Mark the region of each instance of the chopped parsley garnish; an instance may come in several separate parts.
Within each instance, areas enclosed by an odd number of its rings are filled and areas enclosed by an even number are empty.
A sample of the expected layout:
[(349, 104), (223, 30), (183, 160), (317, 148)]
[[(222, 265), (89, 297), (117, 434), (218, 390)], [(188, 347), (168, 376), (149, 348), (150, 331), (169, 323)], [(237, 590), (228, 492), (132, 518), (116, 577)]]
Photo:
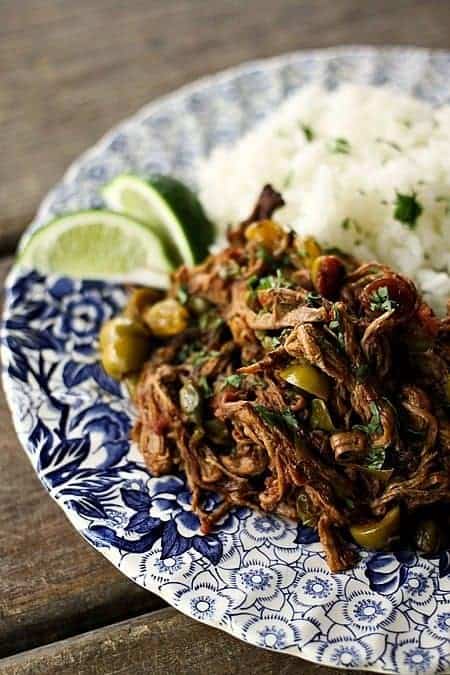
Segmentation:
[(377, 405), (375, 401), (371, 401), (369, 405), (371, 413), (371, 419), (367, 425), (354, 425), (354, 429), (362, 431), (369, 435), (378, 434), (382, 432), (383, 430), (381, 422), (380, 413)]
[(218, 357), (221, 352), (214, 350), (207, 352), (205, 350), (201, 350), (194, 353), (192, 353), (189, 357), (194, 367), (197, 367), (202, 365), (210, 359)]
[(341, 225), (342, 229), (347, 230), (348, 230), (351, 224), (351, 219), (349, 218), (345, 218), (341, 223)]
[(207, 311), (200, 315), (198, 323), (200, 330), (205, 331), (213, 330), (217, 328), (223, 324), (223, 320), (217, 312), (213, 311)]
[(288, 409), (281, 412), (273, 410), (259, 404), (255, 404), (254, 406), (257, 412), (263, 420), (267, 424), (279, 427), (284, 427), (291, 431), (299, 430), (299, 424), (294, 414)]
[(276, 275), (269, 275), (260, 279), (257, 286), (257, 290), (263, 290), (279, 288), (292, 286), (290, 281), (284, 277), (280, 269), (277, 268)]
[(370, 298), (370, 309), (373, 311), (377, 311), (388, 312), (394, 310), (398, 307), (398, 303), (395, 301), (390, 299), (389, 294), (388, 288), (385, 286), (381, 286), (373, 292)]
[(329, 151), (335, 154), (349, 154), (351, 147), (349, 141), (344, 138), (339, 137), (334, 139), (329, 142), (328, 147)]
[(378, 470), (382, 468), (384, 464), (386, 457), (386, 452), (384, 448), (372, 447), (367, 454), (365, 460), (365, 466), (369, 469)]
[(247, 287), (252, 290), (255, 290), (257, 287), (259, 283), (259, 280), (257, 276), (253, 275), (249, 277), (247, 281)]
[(231, 375), (224, 378), (223, 383), (223, 387), (230, 386), (234, 388), (239, 388), (241, 385), (243, 380), (243, 376), (239, 374), (236, 373)]
[(300, 127), (302, 130), (306, 139), (308, 142), (312, 142), (314, 140), (315, 136), (314, 132), (310, 126), (305, 124), (301, 124)]
[(265, 335), (261, 338), (261, 343), (263, 346), (265, 350), (270, 351), (274, 350), (281, 345), (281, 342), (279, 338), (275, 336), (271, 336)]
[(180, 303), (184, 305), (187, 301), (189, 296), (188, 295), (186, 286), (183, 285), (179, 287), (177, 294), (177, 298)]
[(308, 292), (307, 296), (306, 297), (306, 304), (308, 307), (317, 308), (321, 306), (322, 304), (322, 297), (320, 294), (313, 292)]
[(417, 200), (417, 193), (413, 191), (411, 195), (399, 193), (396, 194), (396, 198), (394, 212), (394, 218), (406, 225), (412, 230), (417, 224), (417, 220), (423, 212), (423, 207)]

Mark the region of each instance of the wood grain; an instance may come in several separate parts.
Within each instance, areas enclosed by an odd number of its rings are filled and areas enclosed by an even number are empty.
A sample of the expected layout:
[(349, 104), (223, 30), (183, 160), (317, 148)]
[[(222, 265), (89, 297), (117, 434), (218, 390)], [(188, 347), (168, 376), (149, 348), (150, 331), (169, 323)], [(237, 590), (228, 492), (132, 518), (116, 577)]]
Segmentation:
[(10, 251), (44, 194), (61, 175), (66, 166), (112, 126), (150, 100), (195, 78), (252, 58), (269, 56), (290, 50), (350, 43), (385, 44), (410, 44), (447, 48), (450, 42), (449, 5), (445, 0), (365, 0), (259, 0), (255, 2), (236, 0), (135, 0), (131, 3), (102, 0), (4, 0), (0, 4), (0, 206), (0, 251)]
[[(154, 609), (164, 605), (160, 599), (131, 582), (95, 551), (76, 533), (59, 508), (50, 498), (39, 482), (15, 435), (3, 395), (0, 395), (0, 436), (2, 440), (0, 460), (0, 657), (24, 649), (65, 637)], [(12, 260), (4, 259), (0, 262), (0, 279), (1, 285)]]
[[(0, 665), (2, 675), (47, 675), (52, 672), (61, 675), (80, 675), (104, 673), (111, 675), (185, 675), (247, 675), (249, 668), (257, 675), (344, 675), (343, 671), (315, 665), (292, 656), (282, 655), (255, 648), (219, 631), (196, 622), (170, 609), (160, 611), (22, 654), (2, 661)], [(357, 671), (351, 671), (356, 675), (363, 675)]]

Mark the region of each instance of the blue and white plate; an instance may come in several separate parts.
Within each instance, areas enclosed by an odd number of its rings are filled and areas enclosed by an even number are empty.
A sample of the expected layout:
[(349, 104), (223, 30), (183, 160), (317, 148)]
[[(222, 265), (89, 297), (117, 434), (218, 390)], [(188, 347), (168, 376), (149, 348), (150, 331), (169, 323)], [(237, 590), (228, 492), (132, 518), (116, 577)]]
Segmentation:
[[(39, 477), (80, 534), (130, 578), (190, 616), (224, 630), (252, 644), (332, 666), (400, 673), (450, 672), (450, 553), (429, 561), (407, 552), (364, 554), (358, 567), (344, 574), (330, 574), (314, 531), (279, 518), (238, 508), (228, 515), (215, 533), (202, 537), (183, 476), (152, 478), (128, 437), (134, 412), (123, 390), (103, 373), (96, 361), (96, 337), (101, 323), (119, 309), (124, 301), (124, 289), (102, 283), (54, 278), (13, 270), (8, 279), (4, 321), (1, 334), (4, 383), (17, 434)], [(99, 187), (122, 171), (172, 173), (195, 185), (194, 162), (218, 144), (232, 142), (272, 110), (292, 92), (313, 81), (332, 88), (344, 81), (393, 86), (438, 104), (450, 101), (450, 53), (407, 49), (346, 48), (328, 51), (301, 52), (245, 65), (193, 84), (146, 107), (115, 129), (78, 160), (44, 201), (26, 236), (58, 213), (101, 205)]]

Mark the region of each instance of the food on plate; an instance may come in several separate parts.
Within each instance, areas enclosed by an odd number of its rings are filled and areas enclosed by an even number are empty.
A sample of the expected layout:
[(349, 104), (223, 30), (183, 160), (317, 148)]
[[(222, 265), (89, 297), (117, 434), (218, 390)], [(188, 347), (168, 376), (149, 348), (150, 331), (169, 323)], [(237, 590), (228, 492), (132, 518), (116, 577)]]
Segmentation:
[(324, 247), (337, 246), (361, 260), (377, 260), (410, 277), (418, 285), (425, 299), (438, 312), (445, 313), (450, 288), (450, 105), (438, 107), (387, 88), (344, 85), (331, 92), (314, 85), (304, 87), (279, 106), (273, 113), (234, 144), (216, 148), (200, 167), (199, 178), (200, 198), (209, 216), (223, 233), (229, 223), (236, 223), (246, 217), (264, 183), (270, 183), (284, 195), (286, 206), (277, 213), (278, 221), (303, 236), (312, 236)]
[[(358, 556), (356, 545), (376, 550), (408, 545), (431, 556), (448, 543), (450, 490), (450, 318), (438, 318), (408, 277), (379, 262), (362, 262), (344, 250), (325, 248), (310, 236), (302, 236), (279, 223), (274, 213), (285, 205), (280, 193), (266, 184), (250, 216), (228, 232), (228, 245), (196, 266), (182, 266), (175, 271), (167, 293), (140, 288), (132, 289), (123, 316), (114, 318), (101, 329), (100, 356), (106, 372), (128, 384), (138, 413), (133, 435), (152, 474), (158, 475), (184, 470), (192, 495), (192, 505), (206, 534), (235, 505), (248, 506), (291, 518), (317, 530), (333, 572), (352, 567)], [(208, 491), (215, 491), (223, 499), (213, 511), (205, 510), (203, 498)]]

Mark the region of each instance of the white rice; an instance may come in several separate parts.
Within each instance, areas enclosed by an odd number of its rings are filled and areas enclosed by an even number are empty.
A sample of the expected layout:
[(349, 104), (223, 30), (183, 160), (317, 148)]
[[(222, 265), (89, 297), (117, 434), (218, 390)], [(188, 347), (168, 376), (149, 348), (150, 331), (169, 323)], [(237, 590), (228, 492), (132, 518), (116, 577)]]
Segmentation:
[[(314, 86), (306, 88), (286, 102), (260, 125), (231, 147), (219, 147), (199, 168), (200, 197), (209, 215), (224, 233), (229, 224), (235, 223), (247, 216), (263, 184), (269, 182), (284, 194), (286, 205), (275, 217), (301, 234), (312, 234), (325, 246), (337, 246), (364, 260), (378, 259), (414, 279), (437, 311), (444, 314), (450, 289), (450, 106), (435, 109), (425, 103), (387, 89), (346, 85), (331, 93)], [(398, 194), (414, 197), (423, 209), (415, 224), (405, 224), (394, 217)], [(348, 153), (336, 153), (336, 139), (344, 139), (344, 148)], [(314, 135), (309, 142), (304, 130), (306, 126)]]

